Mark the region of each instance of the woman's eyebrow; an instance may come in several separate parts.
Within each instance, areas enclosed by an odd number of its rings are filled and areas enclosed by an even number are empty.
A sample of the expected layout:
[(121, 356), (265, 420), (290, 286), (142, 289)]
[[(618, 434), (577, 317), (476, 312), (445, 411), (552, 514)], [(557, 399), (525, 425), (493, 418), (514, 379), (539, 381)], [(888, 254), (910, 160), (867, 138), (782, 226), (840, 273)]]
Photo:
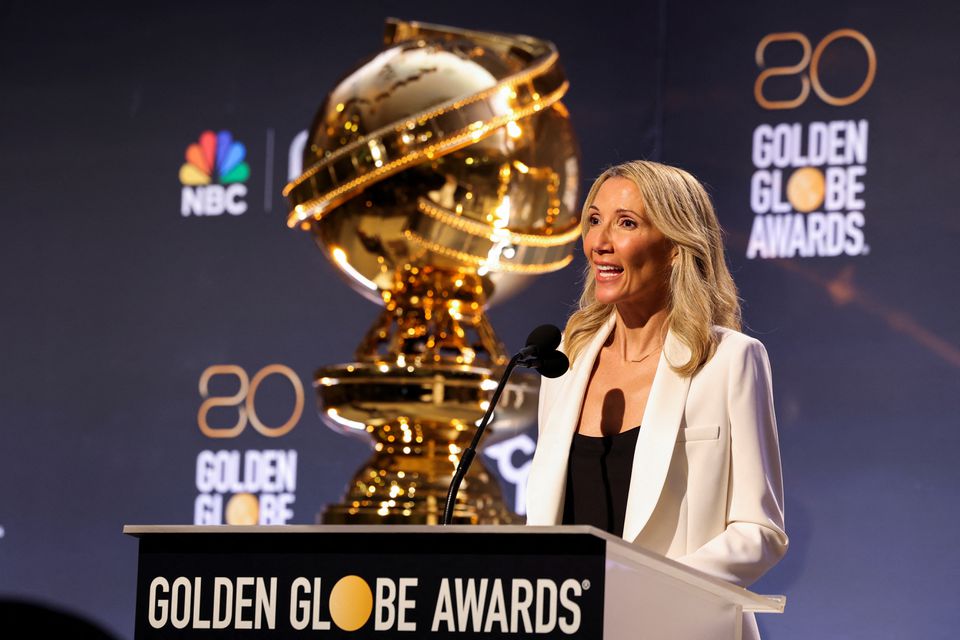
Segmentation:
[[(621, 208), (615, 209), (615, 213), (630, 213), (639, 216), (640, 214), (635, 211), (629, 209)], [(587, 209), (595, 210), (599, 211), (599, 208), (595, 205), (591, 204)]]

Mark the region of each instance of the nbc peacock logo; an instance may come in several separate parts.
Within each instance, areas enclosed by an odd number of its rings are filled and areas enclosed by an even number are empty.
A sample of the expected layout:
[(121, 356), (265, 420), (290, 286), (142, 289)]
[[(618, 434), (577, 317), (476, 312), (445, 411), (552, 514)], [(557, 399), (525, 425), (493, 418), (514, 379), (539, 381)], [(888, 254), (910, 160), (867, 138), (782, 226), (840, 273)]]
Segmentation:
[(226, 212), (232, 215), (242, 215), (248, 208), (244, 199), (248, 193), (244, 182), (250, 177), (250, 168), (246, 161), (246, 149), (243, 143), (235, 140), (229, 131), (223, 130), (218, 133), (208, 130), (201, 134), (198, 141), (189, 145), (185, 153), (186, 162), (180, 167), (179, 178), (182, 185), (181, 204), (182, 217), (197, 216), (218, 216)]

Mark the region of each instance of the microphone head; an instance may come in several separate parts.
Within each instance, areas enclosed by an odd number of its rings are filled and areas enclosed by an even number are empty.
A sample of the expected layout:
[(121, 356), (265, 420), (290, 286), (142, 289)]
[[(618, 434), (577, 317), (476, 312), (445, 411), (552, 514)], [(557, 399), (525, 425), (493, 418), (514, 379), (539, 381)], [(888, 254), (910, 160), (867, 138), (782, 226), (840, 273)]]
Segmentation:
[(554, 350), (541, 358), (540, 364), (536, 369), (542, 376), (550, 378), (555, 378), (564, 374), (569, 369), (569, 359), (564, 353)]
[(527, 347), (535, 347), (539, 353), (544, 353), (554, 350), (559, 346), (562, 336), (560, 329), (553, 325), (545, 324), (534, 329), (529, 335), (526, 344)]

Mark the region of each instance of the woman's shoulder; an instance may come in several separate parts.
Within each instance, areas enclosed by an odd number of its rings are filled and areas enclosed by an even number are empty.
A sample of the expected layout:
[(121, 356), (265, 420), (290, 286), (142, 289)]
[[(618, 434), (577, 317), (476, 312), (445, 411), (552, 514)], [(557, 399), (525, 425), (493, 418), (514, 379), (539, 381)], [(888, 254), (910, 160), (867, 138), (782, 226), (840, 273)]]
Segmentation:
[(766, 350), (762, 342), (756, 338), (727, 327), (713, 326), (712, 330), (717, 339), (717, 347), (713, 358), (723, 360), (739, 358), (750, 355), (766, 357)]

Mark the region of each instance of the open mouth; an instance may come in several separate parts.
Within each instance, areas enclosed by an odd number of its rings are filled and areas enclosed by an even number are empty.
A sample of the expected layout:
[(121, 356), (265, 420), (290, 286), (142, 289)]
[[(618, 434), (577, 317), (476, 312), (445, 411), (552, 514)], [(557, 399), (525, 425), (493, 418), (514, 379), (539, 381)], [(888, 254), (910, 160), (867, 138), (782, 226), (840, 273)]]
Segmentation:
[(598, 280), (609, 280), (617, 277), (623, 272), (623, 268), (615, 265), (600, 265), (595, 265), (596, 276)]

